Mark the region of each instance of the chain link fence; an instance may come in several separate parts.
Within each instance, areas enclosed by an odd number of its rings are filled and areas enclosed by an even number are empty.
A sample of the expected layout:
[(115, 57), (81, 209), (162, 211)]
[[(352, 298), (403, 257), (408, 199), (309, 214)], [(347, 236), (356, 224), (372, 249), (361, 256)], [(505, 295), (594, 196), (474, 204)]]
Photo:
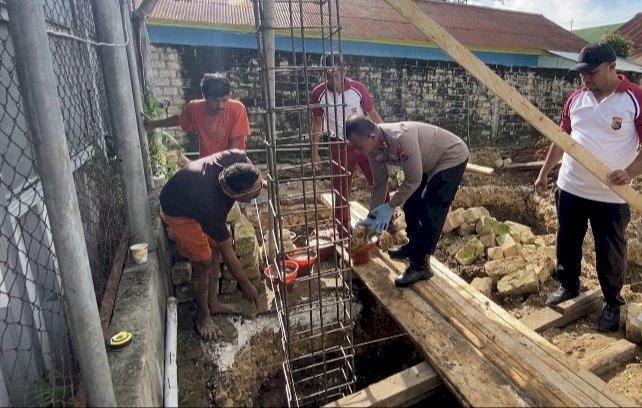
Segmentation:
[[(8, 27), (8, 18), (5, 1), (0, 0), (0, 297), (0, 406), (70, 406), (78, 386), (78, 368), (72, 354), (69, 328), (67, 322), (62, 286), (48, 218), (58, 216), (47, 212), (31, 145), (31, 136), (15, 65), (14, 50)], [(96, 298), (100, 302), (108, 279), (113, 257), (125, 227), (123, 198), (110, 128), (110, 117), (97, 47), (85, 40), (96, 41), (91, 0), (43, 0), (50, 46), (69, 151), (74, 172), (74, 182), (76, 187)]]

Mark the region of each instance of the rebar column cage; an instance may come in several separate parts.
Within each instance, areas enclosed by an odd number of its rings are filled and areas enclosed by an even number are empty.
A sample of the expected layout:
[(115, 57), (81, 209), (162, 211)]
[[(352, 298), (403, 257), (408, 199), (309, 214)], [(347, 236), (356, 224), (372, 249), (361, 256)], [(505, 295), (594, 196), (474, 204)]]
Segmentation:
[[(348, 172), (344, 163), (333, 162), (329, 151), (331, 146), (344, 155), (348, 148), (344, 139), (326, 138), (319, 143), (319, 151), (323, 159), (320, 167), (312, 166), (311, 151), (312, 108), (322, 108), (325, 113), (325, 133), (343, 133), (336, 128), (330, 130), (329, 114), (336, 119), (344, 117), (344, 105), (334, 96), (322, 103), (310, 104), (310, 91), (322, 79), (325, 68), (320, 64), (321, 56), (331, 52), (341, 55), (339, 0), (253, 0), (264, 102), (264, 137), (268, 184), (268, 238), (263, 247), (264, 262), (276, 269), (279, 278), (273, 286), (285, 357), (283, 364), (289, 406), (319, 405), (352, 392), (355, 381), (353, 339), (352, 279), (349, 256), (349, 239), (334, 214), (348, 211), (348, 197), (338, 196), (337, 183), (347, 183)], [(292, 249), (290, 231), (298, 233), (297, 245), (304, 257), (319, 254), (318, 260), (307, 275), (296, 277), (297, 296), (288, 291), (286, 261)], [(332, 212), (321, 203), (321, 195), (334, 193)], [(325, 67), (329, 72), (341, 72), (342, 58), (337, 58), (333, 65)], [(295, 185), (300, 194), (283, 194), (286, 184), (289, 192)], [(321, 255), (329, 250), (333, 253), (328, 260), (320, 262)], [(279, 52), (275, 52), (275, 32), (278, 38)]]

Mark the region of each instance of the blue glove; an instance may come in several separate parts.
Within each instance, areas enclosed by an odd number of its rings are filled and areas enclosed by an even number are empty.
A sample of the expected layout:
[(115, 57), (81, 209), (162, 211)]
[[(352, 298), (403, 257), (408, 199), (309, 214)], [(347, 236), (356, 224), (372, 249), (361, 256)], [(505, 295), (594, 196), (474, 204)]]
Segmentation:
[(379, 234), (388, 228), (390, 222), (393, 214), (393, 209), (387, 202), (375, 208), (371, 213), (376, 217), (374, 221), (374, 227), (376, 234)]
[(358, 222), (357, 225), (361, 225), (371, 229), (374, 230), (376, 229), (375, 218), (373, 218), (367, 217), (367, 218)]

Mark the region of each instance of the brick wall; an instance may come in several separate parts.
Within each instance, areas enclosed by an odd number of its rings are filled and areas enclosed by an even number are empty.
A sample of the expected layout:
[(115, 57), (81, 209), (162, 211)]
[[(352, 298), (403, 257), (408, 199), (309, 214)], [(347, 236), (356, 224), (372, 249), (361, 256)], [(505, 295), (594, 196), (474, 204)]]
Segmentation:
[[(524, 146), (534, 143), (542, 136), (456, 63), (405, 59), (358, 57), (348, 57), (344, 58), (349, 68), (349, 76), (364, 83), (370, 90), (376, 107), (384, 121), (415, 120), (436, 124), (461, 136), (471, 147), (496, 146)], [(248, 109), (252, 130), (248, 148), (261, 148), (263, 126), (261, 87), (256, 51), (240, 49), (157, 45), (152, 48), (152, 59), (156, 76), (154, 89), (161, 98), (168, 98), (172, 103), (169, 113), (176, 112), (190, 99), (200, 97), (200, 80), (204, 72), (226, 71), (232, 82), (233, 97), (241, 100)], [(580, 84), (577, 75), (564, 69), (534, 69), (493, 66), (494, 71), (514, 87), (550, 118), (557, 122), (563, 105), (571, 91)], [(276, 78), (276, 105), (296, 105), (297, 83), (291, 74), (279, 73)], [(307, 112), (282, 114), (277, 120), (277, 130), (285, 135), (298, 134), (299, 130), (306, 133), (308, 127)], [(279, 64), (293, 64), (291, 53), (277, 53), (276, 60)], [(189, 150), (195, 150), (195, 137), (188, 137), (183, 141)], [(304, 104), (308, 93), (299, 79), (299, 93)], [(318, 65), (319, 55), (308, 56), (308, 65)]]

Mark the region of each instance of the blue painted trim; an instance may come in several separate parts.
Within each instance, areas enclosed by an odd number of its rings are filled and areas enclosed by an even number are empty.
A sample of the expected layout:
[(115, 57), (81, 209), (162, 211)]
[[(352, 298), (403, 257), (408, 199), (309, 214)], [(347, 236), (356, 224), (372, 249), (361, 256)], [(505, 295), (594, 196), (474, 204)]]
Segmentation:
[[(150, 42), (157, 43), (196, 46), (204, 46), (249, 49), (257, 49), (256, 39), (252, 33), (202, 28), (183, 27), (148, 24)], [(450, 57), (438, 48), (409, 45), (386, 44), (355, 40), (343, 39), (342, 44), (342, 52), (347, 55), (396, 58), (405, 58), (426, 60), (453, 61)], [(512, 66), (527, 66), (534, 67), (538, 66), (538, 55), (516, 54), (503, 52), (473, 51), (473, 53), (485, 63)], [(322, 43), (320, 39), (306, 39), (305, 44), (306, 52), (317, 53), (322, 53)], [(277, 36), (275, 41), (276, 49), (280, 51), (292, 51), (291, 39)], [(297, 51), (301, 51), (301, 41), (297, 40), (294, 45)], [(325, 50), (330, 49), (327, 44)]]

